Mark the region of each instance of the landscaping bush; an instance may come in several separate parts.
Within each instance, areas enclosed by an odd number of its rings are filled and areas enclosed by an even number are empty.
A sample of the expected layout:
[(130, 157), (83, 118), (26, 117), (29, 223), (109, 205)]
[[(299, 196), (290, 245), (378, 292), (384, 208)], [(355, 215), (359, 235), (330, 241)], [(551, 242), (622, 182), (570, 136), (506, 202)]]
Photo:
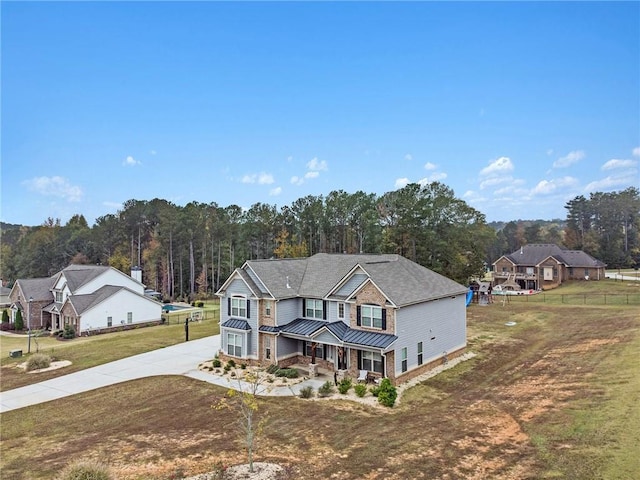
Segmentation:
[(370, 389), (371, 394), (375, 397), (379, 397), (378, 396), (380, 389), (380, 387), (376, 385), (377, 386), (372, 386)]
[(212, 362), (212, 366), (215, 368), (217, 368), (221, 367), (221, 362), (219, 358), (214, 358)]
[(228, 366), (232, 368), (235, 368), (236, 366), (236, 364), (234, 360), (232, 359), (230, 359), (227, 363)]
[(352, 382), (350, 378), (345, 378), (340, 381), (340, 382), (338, 386), (338, 391), (342, 394), (346, 394), (352, 386)]
[(361, 383), (354, 385), (354, 390), (357, 396), (361, 398), (365, 396), (367, 389), (366, 385)]
[(243, 363), (240, 365), (241, 369), (245, 370), (247, 368), (247, 364), (245, 363)]
[(21, 310), (17, 310), (15, 318), (15, 330), (20, 331), (24, 330), (24, 323)]
[(326, 381), (318, 390), (318, 395), (321, 397), (325, 397), (331, 395), (334, 391), (334, 386), (332, 382), (328, 381)]
[(51, 361), (51, 357), (44, 354), (36, 353), (29, 357), (26, 364), (26, 370), (29, 371), (37, 370), (50, 367)]
[(381, 381), (380, 388), (378, 394), (378, 399), (379, 403), (385, 406), (389, 407), (393, 407), (395, 403), (397, 396), (397, 391), (395, 387), (391, 385), (389, 378), (385, 378)]
[(275, 376), (278, 377), (292, 378), (296, 378), (300, 375), (299, 374), (298, 370), (294, 368), (287, 368), (283, 369), (279, 369), (275, 372)]
[(62, 336), (65, 339), (71, 339), (75, 338), (76, 334), (75, 328), (72, 325), (68, 324), (70, 325), (65, 325)]
[(279, 368), (276, 364), (272, 364), (267, 367), (266, 372), (270, 374), (275, 374), (279, 369)]
[(196, 307), (201, 308), (205, 307), (204, 306), (204, 302), (202, 301), (197, 301), (196, 303)]
[(9, 315), (7, 310), (5, 308), (2, 312), (2, 323), (9, 323)]
[(309, 386), (304, 386), (300, 391), (300, 397), (304, 399), (308, 399), (313, 397), (313, 387)]
[(1, 324), (0, 322), (0, 330), (5, 331), (15, 330), (15, 324), (6, 322), (2, 322)]
[(96, 461), (80, 461), (69, 465), (64, 469), (60, 473), (56, 478), (58, 480), (115, 480), (108, 466)]

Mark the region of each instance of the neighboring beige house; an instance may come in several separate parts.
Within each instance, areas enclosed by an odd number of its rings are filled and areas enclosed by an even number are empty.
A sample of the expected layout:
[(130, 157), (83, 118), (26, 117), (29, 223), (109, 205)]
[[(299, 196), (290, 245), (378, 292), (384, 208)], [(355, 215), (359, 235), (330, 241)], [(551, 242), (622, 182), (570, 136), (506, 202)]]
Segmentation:
[[(11, 322), (15, 321), (15, 316), (18, 310), (22, 311), (25, 328), (48, 329), (54, 331), (61, 330), (67, 325), (73, 325), (78, 335), (94, 331), (106, 331), (129, 325), (150, 323), (160, 321), (162, 304), (144, 295), (145, 287), (139, 280), (112, 267), (92, 265), (72, 265), (49, 278), (20, 279), (15, 282), (10, 294)], [(136, 276), (138, 272), (131, 272)]]
[(604, 279), (606, 264), (594, 258), (582, 251), (564, 249), (554, 244), (532, 244), (523, 246), (518, 250), (508, 255), (503, 256), (493, 263), (493, 276), (495, 285), (503, 285), (515, 287), (519, 287), (524, 290), (543, 290), (555, 288), (567, 280), (597, 280)]

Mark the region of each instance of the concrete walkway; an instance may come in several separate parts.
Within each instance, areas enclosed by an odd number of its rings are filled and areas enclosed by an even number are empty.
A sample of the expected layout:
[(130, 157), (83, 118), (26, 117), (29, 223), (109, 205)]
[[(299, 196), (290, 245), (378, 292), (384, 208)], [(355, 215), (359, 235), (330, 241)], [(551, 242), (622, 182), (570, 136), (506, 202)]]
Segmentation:
[[(220, 348), (220, 336), (216, 335), (144, 353), (16, 389), (0, 392), (0, 413), (38, 404), (76, 394), (131, 380), (160, 375), (182, 375), (228, 388), (247, 390), (248, 384), (237, 381), (231, 382), (222, 377), (198, 370), (198, 364), (212, 359)], [(325, 380), (311, 379), (289, 387), (265, 387), (258, 391), (258, 395), (283, 396), (297, 395), (304, 386), (311, 386), (316, 390)]]

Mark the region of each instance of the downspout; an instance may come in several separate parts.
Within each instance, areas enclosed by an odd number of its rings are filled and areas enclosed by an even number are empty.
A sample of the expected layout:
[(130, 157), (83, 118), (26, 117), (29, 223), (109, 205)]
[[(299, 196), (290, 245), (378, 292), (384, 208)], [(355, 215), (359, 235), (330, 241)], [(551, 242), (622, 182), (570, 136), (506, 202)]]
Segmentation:
[(387, 359), (386, 354), (382, 349), (381, 351), (381, 355), (383, 359), (383, 378), (387, 378)]

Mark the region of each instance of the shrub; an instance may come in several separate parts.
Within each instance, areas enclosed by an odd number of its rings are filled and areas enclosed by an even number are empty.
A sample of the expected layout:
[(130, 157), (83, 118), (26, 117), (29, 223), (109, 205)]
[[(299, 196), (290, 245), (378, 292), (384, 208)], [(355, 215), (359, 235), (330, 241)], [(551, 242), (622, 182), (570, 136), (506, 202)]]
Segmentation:
[(270, 374), (275, 374), (279, 369), (279, 368), (276, 364), (272, 364), (267, 367), (266, 372)]
[(328, 381), (326, 381), (318, 390), (318, 395), (322, 397), (324, 397), (328, 396), (333, 393), (334, 389), (332, 382)]
[(376, 385), (377, 386), (372, 386), (370, 389), (371, 394), (375, 397), (379, 397), (378, 396), (380, 389), (380, 387)]
[(240, 365), (241, 369), (245, 370), (247, 368), (247, 364), (245, 363), (243, 363)]
[(2, 323), (8, 323), (9, 321), (9, 317), (8, 312), (5, 308), (2, 313)]
[(299, 374), (298, 370), (294, 368), (287, 368), (283, 369), (279, 369), (275, 372), (275, 376), (278, 377), (292, 378), (296, 378), (300, 375)]
[(378, 394), (378, 399), (379, 403), (385, 406), (389, 407), (393, 407), (394, 404), (397, 397), (397, 391), (395, 387), (391, 385), (391, 381), (387, 378), (383, 378), (381, 382), (380, 387)]
[(51, 357), (45, 354), (36, 353), (29, 357), (26, 364), (26, 370), (29, 371), (37, 370), (50, 367), (51, 361)]
[(361, 398), (365, 396), (367, 389), (366, 385), (361, 383), (354, 385), (354, 390), (357, 396)]
[(343, 378), (340, 382), (338, 386), (338, 391), (342, 394), (346, 394), (352, 386), (352, 382), (350, 378)]
[(24, 330), (24, 323), (21, 310), (17, 310), (15, 318), (15, 330), (20, 331)]
[(236, 364), (234, 360), (232, 359), (230, 359), (227, 363), (228, 366), (232, 368), (236, 367)]
[(304, 399), (308, 399), (313, 397), (313, 387), (309, 386), (304, 386), (300, 391), (300, 397)]
[(201, 308), (205, 307), (204, 306), (204, 302), (202, 301), (197, 301), (196, 303), (196, 307)]
[(71, 339), (75, 338), (76, 334), (75, 328), (71, 325), (69, 324), (64, 326), (64, 328), (62, 337), (66, 339)]
[(4, 331), (15, 330), (15, 324), (11, 323), (3, 322), (1, 323), (0, 324), (0, 330)]
[(224, 369), (225, 373), (229, 372), (231, 368), (232, 367), (228, 364), (227, 363), (224, 367)]
[(69, 465), (64, 469), (60, 473), (56, 478), (58, 480), (113, 480), (114, 478), (108, 466), (96, 461), (80, 461)]
[(214, 358), (212, 362), (212, 366), (215, 368), (217, 368), (221, 367), (221, 362), (219, 358)]

